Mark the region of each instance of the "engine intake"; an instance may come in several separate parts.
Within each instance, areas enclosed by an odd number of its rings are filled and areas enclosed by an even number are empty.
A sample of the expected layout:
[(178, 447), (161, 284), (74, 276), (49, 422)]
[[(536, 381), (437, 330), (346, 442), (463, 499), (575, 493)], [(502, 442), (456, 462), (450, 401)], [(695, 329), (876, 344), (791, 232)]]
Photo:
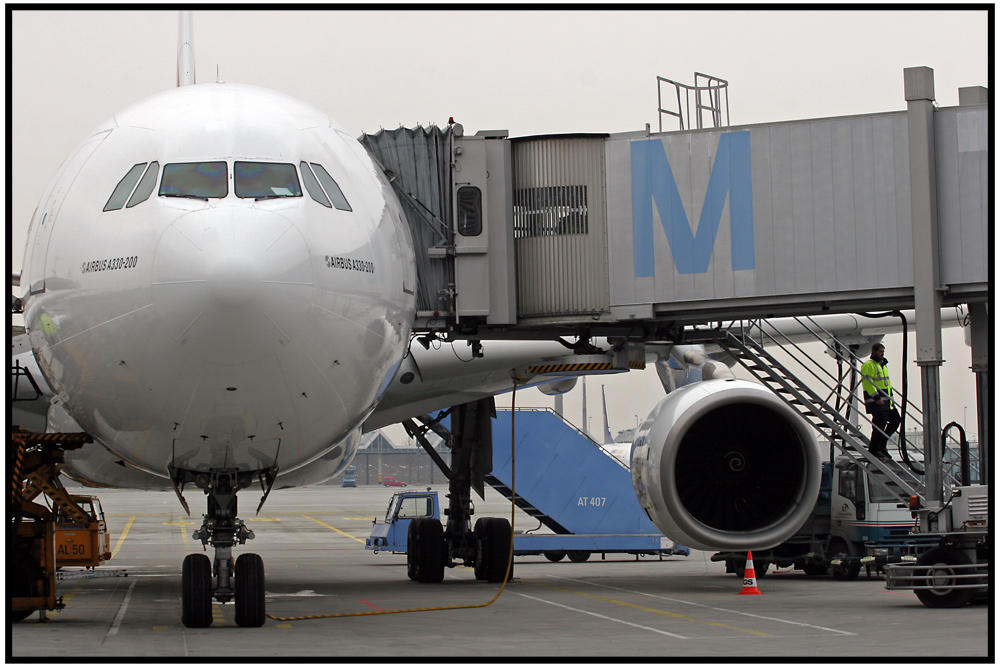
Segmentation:
[(704, 549), (744, 550), (766, 548), (780, 544), (796, 533), (809, 517), (817, 499), (821, 473), (820, 453), (811, 429), (803, 418), (762, 385), (742, 380), (710, 380), (685, 387), (669, 395), (654, 408), (641, 427), (633, 445), (632, 464), (633, 483), (640, 503), (653, 523), (668, 537), (689, 547)]

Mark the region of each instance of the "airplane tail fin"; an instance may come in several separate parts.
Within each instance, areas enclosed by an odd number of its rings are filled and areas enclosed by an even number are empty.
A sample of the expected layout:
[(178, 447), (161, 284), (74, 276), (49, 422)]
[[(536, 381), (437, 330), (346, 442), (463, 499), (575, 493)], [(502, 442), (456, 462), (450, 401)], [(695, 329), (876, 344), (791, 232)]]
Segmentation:
[(602, 383), (602, 397), (603, 419), (604, 430), (603, 435), (604, 444), (606, 445), (615, 443), (610, 433), (605, 391), (604, 385)]
[(191, 11), (180, 11), (179, 22), (177, 75), (177, 86), (193, 85), (195, 81), (195, 69), (193, 43), (193, 23)]

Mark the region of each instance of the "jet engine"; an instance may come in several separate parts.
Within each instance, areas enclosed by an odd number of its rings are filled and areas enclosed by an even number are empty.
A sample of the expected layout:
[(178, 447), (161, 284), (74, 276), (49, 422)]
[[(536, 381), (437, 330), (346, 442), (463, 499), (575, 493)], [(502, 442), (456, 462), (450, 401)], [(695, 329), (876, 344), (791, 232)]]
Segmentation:
[(795, 411), (764, 386), (743, 380), (719, 380), (701, 382), (679, 389), (657, 404), (643, 423), (634, 442), (631, 459), (633, 482), (640, 504), (657, 528), (680, 544), (706, 550), (745, 550), (766, 548), (781, 544), (797, 532), (809, 517), (818, 496), (821, 473), (820, 453), (810, 425)]

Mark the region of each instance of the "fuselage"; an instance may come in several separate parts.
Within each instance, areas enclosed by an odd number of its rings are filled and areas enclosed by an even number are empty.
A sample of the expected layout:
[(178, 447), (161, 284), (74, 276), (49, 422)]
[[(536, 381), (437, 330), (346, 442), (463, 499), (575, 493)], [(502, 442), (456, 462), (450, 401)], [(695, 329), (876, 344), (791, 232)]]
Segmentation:
[(373, 410), (404, 355), (414, 315), (415, 272), (412, 243), (392, 188), (359, 144), (325, 114), (282, 94), (249, 86), (215, 83), (177, 88), (140, 102), (103, 123), (68, 159), (42, 199), (32, 219), (21, 284), (26, 287), (25, 322), (40, 369), (74, 420), (116, 455), (149, 472), (164, 476), (171, 467), (196, 471), (220, 468), (289, 472), (321, 456), (334, 468), (351, 457), (359, 439), (351, 436)]

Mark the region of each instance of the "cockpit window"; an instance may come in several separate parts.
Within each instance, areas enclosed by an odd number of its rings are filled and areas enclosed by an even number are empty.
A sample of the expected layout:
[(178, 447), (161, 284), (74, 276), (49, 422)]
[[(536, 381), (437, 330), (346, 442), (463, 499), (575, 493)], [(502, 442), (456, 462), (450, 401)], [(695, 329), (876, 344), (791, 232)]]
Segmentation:
[(321, 165), (315, 163), (311, 163), (316, 175), (333, 204), (335, 208), (346, 211), (353, 211), (343, 194), (337, 183)]
[(312, 198), (319, 203), (327, 207), (334, 207), (340, 210), (353, 211), (335, 180), (329, 174), (322, 165), (311, 163), (312, 170), (305, 162), (301, 162), (300, 167), (307, 190)]
[(119, 182), (105, 206), (103, 210), (104, 212), (121, 209), (125, 203), (135, 186), (147, 164), (143, 163), (135, 164)]
[(294, 197), (301, 197), (302, 195), (295, 169), (293, 164), (236, 161), (234, 165), (234, 188), (237, 197), (262, 199), (267, 198)]
[(126, 208), (131, 208), (144, 201), (150, 196), (155, 186), (159, 168), (158, 162), (154, 161), (149, 166), (132, 195), (129, 199)]
[(328, 208), (332, 208), (332, 205), (320, 186), (318, 181), (315, 176), (309, 168), (306, 162), (300, 162), (300, 167), (304, 184), (308, 193), (315, 201)]
[(216, 162), (201, 162), (168, 164), (164, 166), (163, 175), (158, 194), (165, 197), (180, 197), (204, 199), (209, 198), (224, 198), (228, 193), (227, 164), (223, 161)]

